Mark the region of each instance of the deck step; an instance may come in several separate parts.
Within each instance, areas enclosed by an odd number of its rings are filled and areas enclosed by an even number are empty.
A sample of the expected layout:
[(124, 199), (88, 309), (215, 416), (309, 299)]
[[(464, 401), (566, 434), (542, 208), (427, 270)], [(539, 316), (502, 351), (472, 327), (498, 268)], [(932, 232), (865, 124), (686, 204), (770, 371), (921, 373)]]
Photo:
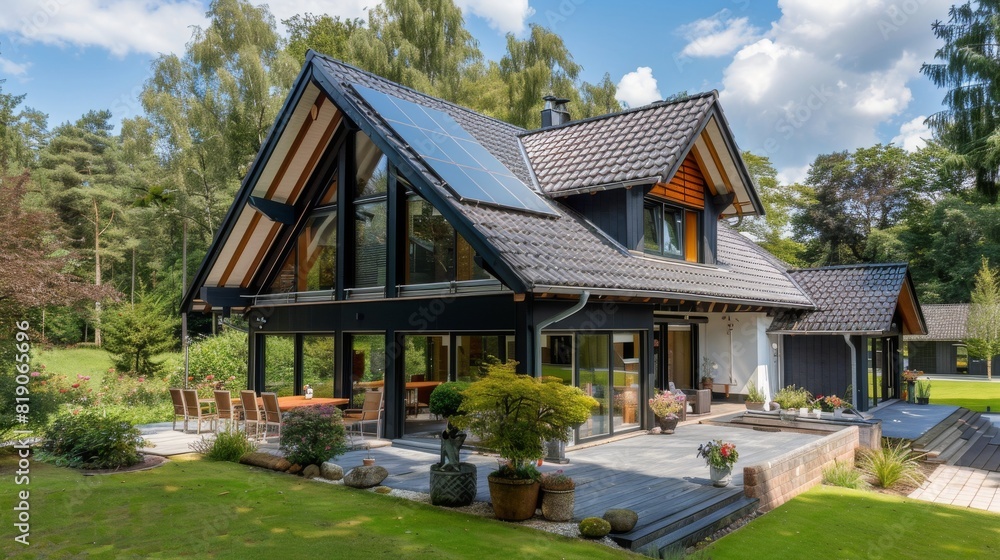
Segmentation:
[(957, 422), (970, 413), (967, 409), (959, 408), (920, 437), (913, 441), (912, 445), (913, 449), (926, 451), (932, 448), (933, 441), (950, 428), (953, 428)]
[(648, 520), (639, 520), (643, 523), (628, 533), (610, 536), (621, 546), (633, 550), (642, 550), (650, 543), (669, 533), (676, 531), (699, 520), (715, 512), (743, 499), (743, 492), (735, 488), (727, 488), (707, 497), (706, 492), (700, 491), (690, 493), (686, 507), (664, 517)]
[(633, 550), (645, 553), (656, 550), (656, 557), (672, 557), (681, 553), (687, 547), (692, 546), (707, 537), (756, 511), (759, 503), (759, 499), (742, 497), (742, 498), (710, 513), (651, 542), (642, 547)]

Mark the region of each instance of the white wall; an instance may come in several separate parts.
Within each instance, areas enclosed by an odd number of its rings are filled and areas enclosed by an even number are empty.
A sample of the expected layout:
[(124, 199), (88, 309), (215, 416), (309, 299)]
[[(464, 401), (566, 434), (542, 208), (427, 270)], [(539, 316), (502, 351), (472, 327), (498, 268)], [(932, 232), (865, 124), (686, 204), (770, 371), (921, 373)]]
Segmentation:
[[(746, 394), (747, 383), (752, 380), (772, 396), (778, 386), (778, 377), (771, 343), (777, 341), (779, 337), (768, 337), (767, 331), (772, 319), (763, 313), (734, 313), (732, 314), (708, 314), (709, 320), (703, 328), (700, 344), (701, 355), (718, 364), (715, 379), (717, 383), (730, 383), (730, 394)], [(700, 378), (702, 374), (702, 363), (698, 363)], [(732, 325), (732, 332), (730, 337), (730, 325)]]

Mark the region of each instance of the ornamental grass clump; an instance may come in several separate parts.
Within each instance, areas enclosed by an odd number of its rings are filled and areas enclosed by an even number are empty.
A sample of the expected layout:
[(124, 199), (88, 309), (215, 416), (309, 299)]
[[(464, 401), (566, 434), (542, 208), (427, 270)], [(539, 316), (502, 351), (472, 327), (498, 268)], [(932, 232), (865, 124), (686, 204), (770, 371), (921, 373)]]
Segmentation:
[(806, 389), (797, 387), (792, 384), (778, 391), (772, 400), (780, 405), (781, 409), (788, 410), (798, 408), (803, 408), (808, 407), (813, 400), (812, 396)]
[(698, 449), (697, 456), (705, 459), (708, 466), (718, 469), (731, 469), (737, 462), (739, 455), (734, 443), (717, 440), (713, 440), (700, 445)]
[(836, 486), (858, 490), (866, 489), (869, 485), (864, 479), (861, 472), (851, 464), (838, 461), (823, 470), (823, 483), (832, 486)]
[(919, 485), (923, 480), (923, 474), (920, 467), (919, 456), (913, 453), (908, 444), (901, 441), (894, 443), (884, 440), (882, 448), (876, 450), (862, 450), (857, 466), (870, 477), (875, 485), (884, 488), (890, 488), (900, 483), (906, 483), (912, 485)]
[(257, 450), (257, 445), (248, 439), (246, 433), (235, 429), (231, 429), (217, 434), (214, 439), (209, 439), (204, 436), (199, 440), (190, 444), (191, 448), (196, 452), (203, 454), (207, 459), (219, 461), (238, 462), (242, 456)]
[(648, 403), (650, 408), (657, 417), (669, 419), (677, 419), (686, 402), (686, 396), (682, 393), (676, 394), (669, 391), (658, 391), (655, 397), (649, 399)]
[(342, 419), (342, 412), (334, 406), (310, 406), (296, 408), (284, 414), (280, 440), (280, 449), (290, 463), (302, 465), (320, 464), (342, 454), (347, 450), (345, 429)]

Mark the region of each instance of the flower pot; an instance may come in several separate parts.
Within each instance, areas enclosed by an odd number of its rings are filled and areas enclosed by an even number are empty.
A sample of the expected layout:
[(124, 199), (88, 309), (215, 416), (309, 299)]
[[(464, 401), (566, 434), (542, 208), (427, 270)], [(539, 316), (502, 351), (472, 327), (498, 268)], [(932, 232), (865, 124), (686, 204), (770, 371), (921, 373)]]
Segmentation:
[(915, 399), (915, 382), (911, 381), (906, 381), (906, 388), (904, 391), (904, 398), (908, 403), (913, 404)]
[(837, 419), (842, 419), (843, 417), (843, 412), (844, 408), (838, 407), (834, 409), (834, 418)]
[(542, 513), (545, 519), (551, 521), (570, 521), (573, 519), (575, 496), (575, 490), (550, 490), (542, 489), (542, 503), (541, 507)]
[(449, 507), (460, 507), (470, 505), (474, 500), (477, 493), (477, 470), (474, 464), (463, 462), (459, 464), (460, 469), (456, 471), (448, 470), (441, 470), (441, 463), (435, 464), (430, 467), (430, 492), (431, 504)]
[(668, 418), (656, 416), (662, 434), (673, 434), (677, 426), (679, 419), (675, 417), (676, 418)]
[(374, 458), (364, 458), (363, 461), (363, 465), (366, 466), (372, 466), (376, 463)]
[(721, 468), (710, 465), (710, 477), (713, 483), (713, 486), (720, 487), (725, 487), (731, 482), (732, 472), (732, 467), (725, 467)]
[(710, 381), (708, 382), (703, 382), (705, 381), (701, 382), (701, 387), (702, 389), (706, 389), (711, 391), (713, 389), (714, 383)]
[(916, 397), (916, 404), (921, 405), (925, 405), (929, 404), (929, 397)]
[(540, 487), (539, 482), (529, 479), (512, 479), (490, 476), (488, 478), (491, 500), (495, 515), (498, 519), (508, 521), (521, 521), (529, 519), (534, 515), (538, 501), (538, 495)]
[(822, 417), (822, 409), (821, 409), (818, 408), (813, 411), (816, 419), (821, 419)]
[(764, 402), (755, 402), (745, 401), (745, 405), (747, 410), (762, 411), (764, 410)]

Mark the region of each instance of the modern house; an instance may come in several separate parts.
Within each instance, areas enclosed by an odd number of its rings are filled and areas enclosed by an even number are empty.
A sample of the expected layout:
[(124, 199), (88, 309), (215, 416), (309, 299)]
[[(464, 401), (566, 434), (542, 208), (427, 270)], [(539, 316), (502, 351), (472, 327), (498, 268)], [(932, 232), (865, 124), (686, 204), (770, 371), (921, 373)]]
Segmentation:
[[(704, 371), (714, 374), (717, 386), (738, 396), (750, 380), (769, 390), (781, 385), (775, 350), (789, 331), (769, 332), (776, 314), (817, 311), (817, 304), (781, 263), (729, 225), (764, 211), (714, 91), (580, 121), (571, 121), (563, 100), (548, 98), (540, 130), (521, 129), (310, 52), (277, 120), (246, 177), (185, 299), (184, 310), (218, 314), (243, 313), (250, 323), (250, 388), (292, 394), (310, 383), (317, 396), (353, 397), (369, 387), (384, 386), (386, 405), (384, 433), (392, 439), (421, 429), (419, 417), (436, 382), (477, 379), (483, 359), (516, 360), (522, 372), (558, 376), (595, 397), (600, 405), (574, 435), (576, 442), (597, 439), (652, 425), (645, 399), (670, 381), (680, 388), (693, 388)], [(922, 332), (920, 322), (899, 320), (885, 332)], [(276, 366), (279, 361), (295, 364), (291, 371)]]
[[(928, 329), (926, 334), (904, 336), (907, 353), (907, 367), (929, 374), (966, 374), (986, 376), (986, 360), (970, 358), (965, 341), (967, 337), (967, 326), (970, 304), (930, 304), (923, 306)], [(999, 371), (1000, 357), (994, 357), (993, 371)]]

